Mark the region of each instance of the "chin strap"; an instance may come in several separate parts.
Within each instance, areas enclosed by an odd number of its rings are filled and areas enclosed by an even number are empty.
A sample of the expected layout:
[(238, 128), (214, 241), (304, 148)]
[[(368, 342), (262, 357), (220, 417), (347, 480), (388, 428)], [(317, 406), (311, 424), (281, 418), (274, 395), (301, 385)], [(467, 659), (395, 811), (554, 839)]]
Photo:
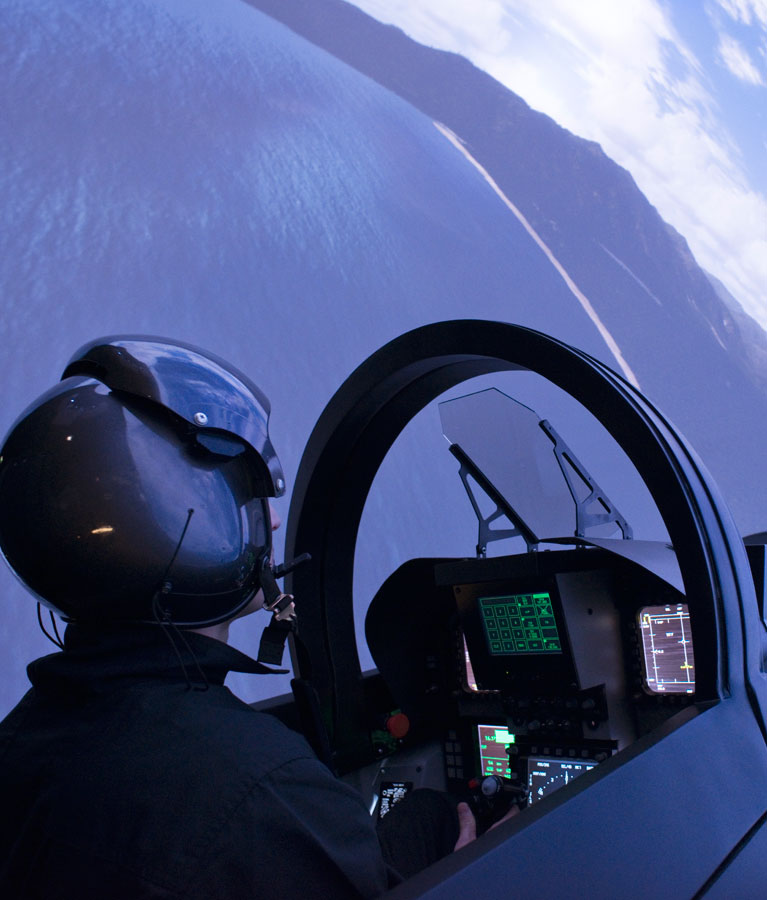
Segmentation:
[(265, 608), (272, 613), (272, 619), (263, 632), (257, 658), (259, 662), (274, 665), (281, 665), (287, 636), (293, 634), (293, 645), (296, 655), (297, 668), (301, 676), (290, 680), (301, 727), (305, 737), (319, 759), (332, 771), (337, 774), (334, 765), (333, 754), (318, 695), (311, 681), (311, 665), (307, 650), (297, 633), (295, 605), (293, 596), (280, 591), (276, 583), (276, 578), (282, 577), (300, 564), (311, 559), (310, 554), (304, 553), (290, 563), (273, 568), (268, 562), (264, 564), (261, 573), (261, 584), (265, 598)]
[(260, 581), (265, 599), (264, 609), (272, 613), (272, 618), (262, 635), (257, 660), (268, 665), (281, 665), (285, 645), (288, 635), (297, 631), (295, 605), (293, 595), (282, 592), (276, 583), (276, 579), (282, 577), (302, 563), (311, 559), (310, 554), (304, 553), (291, 562), (273, 568), (268, 561), (264, 563), (260, 575)]

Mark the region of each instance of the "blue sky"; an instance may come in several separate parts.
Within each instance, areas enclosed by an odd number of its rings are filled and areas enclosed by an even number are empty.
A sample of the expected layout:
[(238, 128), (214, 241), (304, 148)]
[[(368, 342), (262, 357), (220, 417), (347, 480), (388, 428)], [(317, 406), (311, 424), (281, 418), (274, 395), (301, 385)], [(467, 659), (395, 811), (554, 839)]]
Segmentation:
[(767, 329), (767, 0), (366, 0), (351, 1), (382, 22), (395, 24), (421, 43), (462, 54), (572, 132), (600, 143), (609, 156), (630, 171), (641, 189), (668, 222), (686, 237), (699, 263), (722, 281), (750, 313)]

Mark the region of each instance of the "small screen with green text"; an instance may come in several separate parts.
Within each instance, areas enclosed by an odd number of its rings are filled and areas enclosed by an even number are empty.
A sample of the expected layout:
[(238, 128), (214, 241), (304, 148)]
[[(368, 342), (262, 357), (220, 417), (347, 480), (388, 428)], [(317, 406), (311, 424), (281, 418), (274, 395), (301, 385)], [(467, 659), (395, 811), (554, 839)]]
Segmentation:
[(515, 737), (506, 727), (480, 724), (477, 728), (477, 735), (479, 747), (480, 769), (482, 776), (493, 775), (506, 778), (511, 777), (507, 747), (515, 742)]
[(486, 638), (491, 655), (508, 655), (554, 653), (562, 653), (562, 644), (557, 626), (551, 597), (548, 592), (540, 592), (479, 598), (478, 603)]

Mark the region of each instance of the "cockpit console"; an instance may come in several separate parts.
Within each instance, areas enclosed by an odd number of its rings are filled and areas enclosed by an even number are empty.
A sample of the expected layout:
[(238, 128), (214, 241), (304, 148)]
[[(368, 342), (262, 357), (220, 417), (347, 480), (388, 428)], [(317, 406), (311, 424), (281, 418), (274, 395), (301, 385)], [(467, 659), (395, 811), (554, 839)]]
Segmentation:
[[(390, 703), (409, 717), (413, 728), (392, 755), (393, 743), (376, 749), (386, 760), (378, 765), (375, 790), (386, 808), (397, 799), (383, 782), (444, 788), (459, 797), (468, 791), (503, 792), (520, 805), (531, 804), (585, 775), (695, 698), (695, 665), (689, 609), (669, 546), (631, 540), (629, 525), (547, 422), (535, 432), (535, 413), (495, 390), (449, 402), (443, 422), (465, 442), (458, 455), (467, 491), (467, 474), (491, 498), (513, 527), (499, 534), (524, 536), (529, 552), (485, 558), (485, 547), (495, 534), (471, 498), (480, 523), (479, 557), (459, 560), (410, 560), (387, 580), (371, 604), (367, 621), (368, 642), (381, 678), (391, 693)], [(517, 455), (527, 453), (524, 471), (536, 474), (538, 490), (555, 499), (553, 507), (541, 515), (527, 496), (513, 496), (504, 456), (487, 450), (487, 424), (492, 418), (529, 436)], [(621, 539), (590, 539), (575, 532), (587, 519), (575, 491), (575, 474), (591, 490), (604, 514), (591, 520), (602, 527), (608, 518), (622, 533)], [(556, 529), (547, 549), (541, 549), (543, 527)], [(466, 422), (483, 429), (484, 441), (476, 441)], [(419, 743), (430, 748), (422, 758), (413, 750)], [(574, 468), (566, 480), (562, 467), (567, 463)], [(433, 742), (442, 748), (435, 757)]]
[[(391, 576), (373, 601), (368, 617), (368, 639), (382, 678), (392, 692), (390, 703), (410, 718), (413, 730), (399, 742), (399, 754), (383, 748), (376, 794), (383, 797), (381, 782), (393, 778), (419, 786), (441, 787), (460, 797), (485, 776), (496, 776), (513, 801), (525, 806), (576, 780), (695, 699), (694, 655), (688, 606), (679, 590), (636, 562), (603, 549), (583, 547), (484, 559), (446, 560), (412, 560)], [(410, 640), (402, 632), (403, 617), (419, 638)], [(430, 748), (423, 758), (412, 750), (420, 743)], [(418, 599), (408, 595), (409, 585), (417, 585)], [(442, 752), (435, 756), (430, 740), (438, 742)]]
[[(460, 896), (481, 883), (485, 893), (502, 895), (512, 889), (527, 896), (616, 896), (745, 896), (763, 881), (767, 839), (765, 727), (767, 704), (764, 681), (766, 533), (742, 540), (715, 484), (689, 444), (649, 399), (599, 360), (546, 335), (506, 323), (464, 320), (420, 327), (378, 350), (350, 376), (328, 405), (309, 441), (298, 471), (287, 531), (286, 553), (312, 552), (313, 564), (298, 570), (287, 590), (308, 599), (303, 627), (311, 668), (294, 647), (294, 665), (312, 689), (304, 711), (296, 701), (301, 723), (337, 773), (363, 792), (372, 814), (385, 815), (409, 790), (434, 787), (471, 802), (481, 828), (488, 829), (513, 804), (532, 807), (457, 855), (441, 861), (393, 890), (398, 898)], [(426, 405), (468, 379), (506, 370), (524, 373), (517, 383), (538, 393), (539, 377), (565, 395), (560, 408), (582, 405), (571, 429), (584, 453), (594, 437), (574, 430), (593, 420), (609, 442), (599, 446), (608, 467), (601, 486), (551, 423), (499, 391), (481, 391), (439, 403), (442, 428), (478, 522), (475, 558), (412, 558), (395, 569), (368, 603), (356, 584), (354, 566), (359, 526), (375, 473), (405, 427)], [(642, 540), (602, 486), (643, 511), (640, 528), (663, 536), (659, 541)], [(365, 634), (375, 669), (361, 672), (355, 619), (366, 605)], [(673, 875), (652, 864), (660, 840), (674, 863)], [(540, 848), (556, 845), (555, 864), (541, 866)], [(599, 861), (584, 866), (598, 845)]]

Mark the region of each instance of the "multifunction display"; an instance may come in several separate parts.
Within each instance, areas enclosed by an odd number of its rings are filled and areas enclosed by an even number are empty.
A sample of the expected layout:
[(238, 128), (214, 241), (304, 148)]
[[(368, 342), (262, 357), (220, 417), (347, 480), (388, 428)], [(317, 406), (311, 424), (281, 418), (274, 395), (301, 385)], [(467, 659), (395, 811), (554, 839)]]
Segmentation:
[(502, 726), (479, 724), (477, 728), (477, 734), (479, 749), (481, 776), (494, 775), (505, 778), (511, 777), (507, 747), (515, 742), (515, 736)]
[(531, 804), (538, 801), (544, 796), (568, 784), (576, 778), (595, 767), (596, 763), (592, 761), (549, 758), (529, 758), (528, 763), (528, 803)]
[(661, 606), (649, 606), (641, 609), (638, 616), (643, 648), (644, 680), (647, 690), (653, 693), (694, 693), (695, 687), (694, 657), (688, 604), (680, 603)]
[(495, 656), (506, 655), (553, 653), (562, 653), (562, 644), (557, 626), (551, 597), (548, 592), (538, 592), (478, 598), (478, 605), (490, 653)]
[(393, 807), (397, 803), (404, 799), (413, 788), (413, 782), (407, 781), (408, 782), (382, 782), (380, 786), (380, 802), (378, 808), (378, 821), (380, 821)]

